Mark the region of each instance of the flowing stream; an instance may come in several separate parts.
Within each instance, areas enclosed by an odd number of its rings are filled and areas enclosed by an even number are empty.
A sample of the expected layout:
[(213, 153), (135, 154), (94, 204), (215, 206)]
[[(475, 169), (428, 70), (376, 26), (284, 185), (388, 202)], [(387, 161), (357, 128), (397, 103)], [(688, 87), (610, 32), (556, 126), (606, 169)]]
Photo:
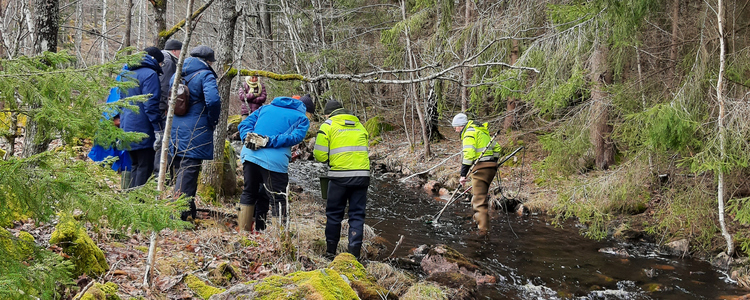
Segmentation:
[[(407, 188), (388, 177), (378, 175), (373, 178), (369, 191), (366, 223), (374, 228), (376, 233), (392, 243), (386, 252), (390, 253), (400, 236), (404, 236), (403, 242), (395, 252), (395, 256), (407, 256), (412, 248), (422, 245), (446, 244), (479, 263), (498, 277), (498, 284), (480, 286), (477, 299), (725, 299), (734, 295), (743, 295), (747, 293), (732, 284), (725, 274), (718, 272), (705, 262), (692, 259), (684, 259), (660, 254), (655, 245), (647, 244), (632, 245), (608, 241), (595, 241), (582, 236), (576, 223), (571, 221), (558, 226), (552, 226), (545, 215), (519, 216), (513, 213), (492, 211), (491, 230), (487, 236), (477, 235), (471, 220), (472, 211), (468, 202), (457, 202), (447, 209), (437, 224), (428, 223), (444, 205), (421, 191)], [(312, 193), (320, 195), (317, 176), (323, 173), (325, 168), (321, 163), (297, 162), (290, 167), (290, 180)], [(624, 249), (630, 255), (624, 256), (611, 251), (600, 252), (600, 249)]]

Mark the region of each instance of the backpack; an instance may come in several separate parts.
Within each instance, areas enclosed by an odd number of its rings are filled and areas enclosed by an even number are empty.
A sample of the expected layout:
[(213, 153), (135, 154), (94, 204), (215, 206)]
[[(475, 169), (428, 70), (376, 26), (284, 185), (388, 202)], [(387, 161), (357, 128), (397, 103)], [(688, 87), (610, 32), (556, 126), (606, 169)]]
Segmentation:
[(179, 116), (183, 116), (188, 113), (190, 102), (190, 92), (188, 87), (188, 83), (197, 75), (205, 71), (206, 70), (202, 70), (193, 74), (190, 79), (182, 78), (180, 83), (178, 84), (175, 98), (174, 111), (174, 115)]

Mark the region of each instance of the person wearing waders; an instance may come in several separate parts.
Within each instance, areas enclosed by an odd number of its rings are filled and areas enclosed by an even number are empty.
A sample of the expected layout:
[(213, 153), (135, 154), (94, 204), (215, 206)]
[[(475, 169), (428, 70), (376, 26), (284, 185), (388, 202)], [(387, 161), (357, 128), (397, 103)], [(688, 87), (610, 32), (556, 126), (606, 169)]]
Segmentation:
[(325, 106), (324, 110), (327, 120), (321, 125), (317, 135), (313, 153), (316, 160), (322, 162), (327, 162), (330, 168), (328, 172), (329, 182), (327, 196), (326, 215), (327, 219), (325, 231), (327, 248), (326, 255), (329, 259), (334, 259), (340, 238), (341, 226), (347, 204), (349, 204), (348, 216), (349, 218), (348, 251), (359, 260), (363, 238), (367, 192), (370, 181), (370, 163), (368, 154), (369, 134), (356, 116), (346, 109), (338, 101), (328, 101)]
[(291, 157), (291, 147), (301, 142), (305, 137), (310, 124), (305, 113), (314, 108), (299, 100), (288, 97), (276, 97), (270, 104), (261, 106), (238, 124), (238, 129), (244, 145), (240, 155), (243, 163), (244, 187), (240, 199), (240, 211), (238, 215), (238, 226), (240, 230), (249, 231), (257, 230), (262, 231), (266, 229), (267, 214), (270, 206), (273, 217), (278, 217), (283, 224), (287, 217), (286, 192), (289, 179), (288, 170)]
[(471, 201), (474, 212), (473, 218), (477, 226), (481, 233), (486, 233), (489, 228), (488, 197), (488, 193), (489, 187), (497, 171), (497, 163), (502, 147), (492, 140), (488, 128), (488, 123), (484, 123), (480, 125), (469, 120), (465, 114), (459, 113), (452, 119), (452, 125), (456, 132), (460, 132), (460, 138), (462, 142), (462, 162), (459, 182), (461, 186), (465, 186), (469, 175), (471, 178), (472, 192), (473, 196)]

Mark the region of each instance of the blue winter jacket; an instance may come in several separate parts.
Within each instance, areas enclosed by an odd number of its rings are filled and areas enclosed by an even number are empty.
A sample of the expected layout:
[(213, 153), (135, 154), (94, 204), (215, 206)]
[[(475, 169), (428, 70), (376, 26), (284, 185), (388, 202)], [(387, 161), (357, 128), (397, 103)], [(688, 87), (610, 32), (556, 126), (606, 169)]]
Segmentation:
[(248, 133), (252, 132), (269, 137), (268, 145), (258, 150), (251, 150), (244, 146), (241, 151), (241, 157), (243, 161), (252, 162), (270, 171), (287, 174), (289, 161), (291, 157), (291, 147), (299, 143), (304, 139), (310, 124), (305, 114), (306, 108), (303, 102), (289, 97), (277, 97), (270, 104), (262, 106), (247, 117), (238, 126), (240, 136), (244, 139)]
[(142, 61), (137, 65), (131, 65), (124, 69), (121, 80), (128, 81), (134, 80), (138, 81), (139, 85), (129, 89), (120, 95), (122, 98), (139, 95), (151, 94), (145, 102), (131, 103), (137, 105), (139, 109), (137, 112), (129, 109), (123, 109), (120, 119), (121, 123), (120, 127), (126, 132), (139, 132), (148, 134), (148, 137), (138, 142), (130, 143), (130, 150), (136, 150), (152, 148), (155, 140), (154, 135), (155, 130), (160, 131), (163, 115), (159, 108), (160, 94), (161, 96), (159, 76), (162, 71), (157, 61), (149, 55), (145, 55)]
[[(184, 60), (182, 71), (182, 77), (189, 81), (188, 86), (190, 93), (190, 102), (188, 112), (182, 116), (174, 116), (171, 130), (170, 149), (170, 154), (182, 157), (204, 160), (213, 160), (213, 131), (219, 119), (221, 108), (221, 101), (217, 86), (216, 75), (209, 65), (200, 58), (190, 57)], [(175, 81), (173, 76), (170, 82)]]

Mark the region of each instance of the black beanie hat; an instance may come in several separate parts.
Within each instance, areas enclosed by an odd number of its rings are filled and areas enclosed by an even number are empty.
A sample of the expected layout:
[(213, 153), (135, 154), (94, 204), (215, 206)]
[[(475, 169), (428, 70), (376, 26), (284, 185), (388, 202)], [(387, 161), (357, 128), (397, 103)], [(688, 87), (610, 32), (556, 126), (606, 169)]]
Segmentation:
[(326, 103), (324, 110), (324, 114), (327, 115), (331, 114), (335, 110), (344, 107), (339, 102), (335, 100), (331, 100)]
[(162, 51), (157, 48), (152, 46), (153, 47), (148, 47), (143, 50), (147, 53), (147, 54), (151, 56), (159, 63), (163, 62), (164, 58), (163, 54), (160, 52)]
[(303, 96), (299, 99), (299, 100), (304, 103), (306, 107), (306, 111), (309, 113), (314, 113), (315, 109), (315, 106), (310, 95), (311, 94), (307, 94)]

